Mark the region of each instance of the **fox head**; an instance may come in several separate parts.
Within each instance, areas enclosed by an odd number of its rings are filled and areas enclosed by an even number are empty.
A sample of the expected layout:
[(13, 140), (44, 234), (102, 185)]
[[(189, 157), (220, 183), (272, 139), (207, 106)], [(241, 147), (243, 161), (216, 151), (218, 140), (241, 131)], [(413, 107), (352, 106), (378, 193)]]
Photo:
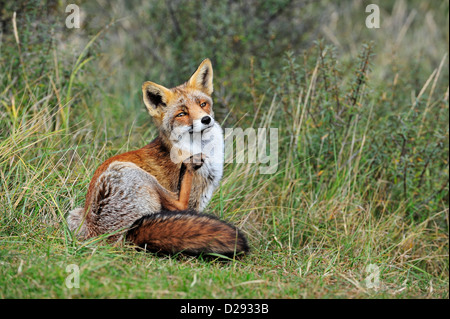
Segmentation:
[(211, 96), (213, 92), (213, 71), (210, 59), (205, 59), (187, 82), (174, 88), (169, 89), (161, 85), (148, 81), (143, 84), (142, 89), (144, 102), (149, 113), (153, 118), (161, 133), (168, 137), (175, 134), (180, 137), (187, 134), (199, 133), (209, 129), (215, 124), (213, 109), (212, 111), (213, 104)]

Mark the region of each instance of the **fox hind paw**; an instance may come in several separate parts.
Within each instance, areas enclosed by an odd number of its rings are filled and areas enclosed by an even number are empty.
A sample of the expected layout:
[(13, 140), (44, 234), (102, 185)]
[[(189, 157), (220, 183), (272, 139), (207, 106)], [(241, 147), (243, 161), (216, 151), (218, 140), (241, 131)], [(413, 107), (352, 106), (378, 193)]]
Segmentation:
[(201, 153), (197, 153), (183, 161), (183, 162), (189, 170), (195, 171), (202, 167), (207, 156)]

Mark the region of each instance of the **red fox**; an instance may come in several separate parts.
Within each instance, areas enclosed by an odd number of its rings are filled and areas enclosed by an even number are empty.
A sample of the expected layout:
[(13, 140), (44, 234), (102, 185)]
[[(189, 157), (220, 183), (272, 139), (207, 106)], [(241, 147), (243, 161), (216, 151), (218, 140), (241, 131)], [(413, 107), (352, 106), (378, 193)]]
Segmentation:
[(159, 130), (159, 136), (147, 145), (140, 149), (111, 157), (98, 167), (90, 183), (87, 193), (84, 207), (70, 211), (68, 218), (69, 229), (81, 239), (86, 239), (104, 234), (110, 234), (110, 242), (125, 239), (148, 251), (167, 253), (183, 253), (187, 254), (216, 253), (230, 256), (248, 252), (249, 248), (245, 236), (237, 228), (210, 215), (201, 213), (209, 202), (222, 177), (224, 156), (223, 133), (222, 128), (214, 119), (212, 95), (213, 91), (213, 70), (210, 60), (206, 58), (187, 82), (174, 88), (169, 89), (152, 82), (145, 82), (142, 87), (144, 104)]

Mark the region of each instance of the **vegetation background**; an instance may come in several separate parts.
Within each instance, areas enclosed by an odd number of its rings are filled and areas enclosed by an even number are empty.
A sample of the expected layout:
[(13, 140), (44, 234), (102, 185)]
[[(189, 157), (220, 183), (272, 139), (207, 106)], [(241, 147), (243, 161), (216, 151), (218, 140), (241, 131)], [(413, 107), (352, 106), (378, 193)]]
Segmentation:
[[(449, 160), (449, 1), (378, 0), (314, 1), (301, 0), (197, 1), (173, 0), (95, 1), (0, 1), (0, 298), (448, 298)], [(215, 73), (215, 112), (224, 127), (275, 127), (279, 129), (279, 167), (274, 175), (259, 175), (258, 164), (227, 164), (223, 181), (207, 210), (239, 226), (247, 234), (253, 253), (240, 261), (221, 262), (181, 256), (161, 258), (124, 247), (112, 247), (99, 239), (83, 242), (74, 239), (67, 228), (65, 217), (70, 210), (83, 204), (88, 184), (97, 166), (110, 156), (146, 145), (157, 133), (141, 102), (141, 84), (148, 79), (169, 87), (183, 83), (206, 56), (212, 59)], [(81, 10), (81, 29), (70, 29), (65, 26), (67, 4), (74, 2)], [(367, 29), (365, 7), (371, 3), (379, 4), (381, 21), (380, 29)], [(81, 272), (79, 289), (66, 287), (67, 265), (76, 264)], [(366, 280), (371, 278), (370, 265), (379, 267), (379, 286), (371, 287)]]

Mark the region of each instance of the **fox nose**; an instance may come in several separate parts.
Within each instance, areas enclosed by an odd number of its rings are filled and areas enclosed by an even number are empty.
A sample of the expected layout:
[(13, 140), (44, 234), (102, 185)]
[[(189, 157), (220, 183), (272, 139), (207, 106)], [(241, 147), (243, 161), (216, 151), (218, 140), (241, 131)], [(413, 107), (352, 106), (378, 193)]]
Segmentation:
[(211, 117), (209, 116), (205, 116), (201, 119), (201, 123), (207, 125), (211, 122)]

